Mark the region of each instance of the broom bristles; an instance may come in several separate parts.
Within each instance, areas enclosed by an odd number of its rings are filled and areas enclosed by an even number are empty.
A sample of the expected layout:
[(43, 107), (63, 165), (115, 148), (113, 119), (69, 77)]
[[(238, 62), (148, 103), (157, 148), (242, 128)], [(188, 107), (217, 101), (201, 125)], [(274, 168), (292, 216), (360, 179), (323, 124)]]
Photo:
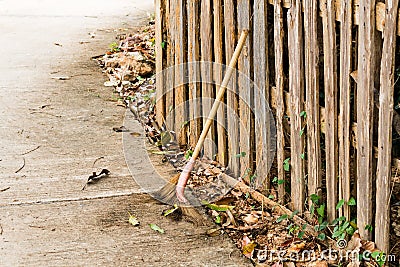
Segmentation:
[(153, 194), (154, 197), (161, 202), (166, 203), (170, 205), (174, 205), (176, 204), (179, 208), (183, 216), (185, 216), (188, 220), (192, 222), (196, 225), (205, 225), (205, 219), (203, 215), (194, 207), (189, 204), (191, 203), (183, 203), (178, 200), (176, 196), (176, 186), (179, 180), (180, 174), (178, 173), (171, 178), (164, 186)]

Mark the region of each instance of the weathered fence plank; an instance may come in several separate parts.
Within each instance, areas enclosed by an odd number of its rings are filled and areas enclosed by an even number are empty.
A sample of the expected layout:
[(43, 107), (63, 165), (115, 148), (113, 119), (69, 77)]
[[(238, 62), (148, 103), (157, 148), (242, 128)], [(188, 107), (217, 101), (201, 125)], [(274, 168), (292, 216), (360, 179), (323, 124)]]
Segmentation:
[(300, 0), (294, 0), (288, 13), (288, 36), (289, 58), (290, 65), (289, 70), (289, 78), (290, 108), (292, 112), (290, 118), (290, 124), (291, 156), (290, 160), (291, 164), (291, 195), (294, 210), (298, 210), (301, 214), (304, 210), (305, 196), (305, 188), (304, 151), (304, 136), (302, 133), (303, 126), (301, 113), (304, 111), (303, 104), (304, 100), (303, 57), (303, 42), (301, 2)]
[[(223, 12), (222, 0), (213, 0), (214, 13), (213, 11), (214, 17), (214, 62), (219, 64), (223, 64)], [(226, 125), (226, 105), (221, 105), (218, 110), (217, 117), (217, 155), (217, 159), (224, 167), (227, 163), (227, 152)], [(214, 76), (215, 88), (217, 89), (221, 83), (223, 78), (222, 67), (223, 66), (219, 65), (214, 67)], [(225, 98), (223, 102), (225, 103)]]
[(182, 0), (176, 0), (174, 13), (175, 19), (174, 29), (175, 33), (175, 93), (174, 97), (175, 105), (175, 132), (177, 136), (177, 141), (181, 144), (186, 144), (187, 140), (186, 129), (187, 114), (186, 105), (185, 103), (186, 97), (185, 93), (186, 87), (183, 83), (185, 75), (184, 69), (182, 64), (184, 63), (186, 49), (185, 48), (186, 39), (185, 28), (185, 19), (186, 21), (184, 1)]
[[(267, 7), (267, 3), (263, 1), (254, 1), (253, 30), (253, 45), (256, 49), (253, 50), (254, 74), (254, 110), (257, 111), (255, 115), (255, 125), (254, 129), (255, 135), (255, 149), (256, 155), (255, 162), (260, 165), (255, 174), (257, 177), (257, 181), (256, 187), (262, 186), (261, 181), (268, 177), (268, 170), (265, 165), (269, 164), (271, 155), (270, 154), (271, 145), (270, 144), (270, 122), (268, 105), (269, 97), (269, 81), (268, 54), (269, 47), (268, 42)], [(270, 186), (269, 180), (267, 178), (264, 185), (268, 190)]]
[(372, 199), (367, 196), (372, 196), (372, 171), (373, 167), (372, 156), (373, 147), (372, 130), (374, 86), (374, 45), (375, 31), (375, 0), (360, 1), (359, 19), (358, 60), (358, 70), (357, 103), (357, 196), (358, 210), (363, 211), (357, 213), (357, 223), (359, 227), (361, 237), (367, 239), (371, 239), (371, 233), (368, 229), (372, 224)]
[[(239, 141), (240, 153), (246, 153), (245, 156), (240, 157), (240, 174), (248, 184), (250, 181), (250, 176), (253, 169), (252, 163), (251, 138), (251, 110), (252, 96), (251, 71), (251, 43), (252, 39), (250, 35), (246, 41), (246, 43), (240, 56), (238, 62), (238, 69), (240, 73), (238, 80), (239, 94), (239, 106), (240, 122), (239, 126), (240, 132)], [(237, 0), (237, 16), (238, 30), (241, 31), (244, 29), (250, 29), (250, 0)]]
[(338, 190), (337, 186), (338, 180), (338, 152), (337, 121), (337, 83), (336, 40), (334, 0), (323, 0), (321, 3), (323, 31), (324, 68), (325, 105), (326, 126), (325, 139), (326, 163), (326, 178), (327, 200), (327, 219), (330, 222), (337, 218), (336, 213), (336, 205), (338, 201)]
[[(350, 145), (351, 131), (350, 127), (351, 121), (350, 110), (351, 112), (351, 101), (350, 97), (351, 91), (350, 77), (351, 69), (352, 28), (352, 6), (350, 1), (342, 1), (340, 11), (340, 75), (339, 88), (340, 92), (339, 107), (340, 111), (339, 116), (338, 128), (339, 146), (339, 199), (349, 200), (351, 196), (350, 193), (350, 183), (351, 179), (350, 172), (351, 168), (350, 161), (350, 151), (351, 147)], [(344, 205), (339, 211), (339, 216), (344, 216), (349, 219), (350, 217), (350, 210), (348, 205)]]
[[(240, 177), (240, 162), (236, 155), (239, 154), (239, 126), (237, 118), (238, 114), (237, 82), (237, 75), (232, 75), (231, 79), (228, 86), (227, 95), (227, 112), (228, 152), (229, 150), (228, 157), (228, 167), (235, 177)], [(234, 0), (224, 0), (224, 14), (225, 36), (225, 53), (226, 65), (228, 65), (230, 59), (233, 55), (236, 42), (236, 34), (237, 30), (236, 25), (235, 10), (235, 6)]]
[[(172, 14), (175, 12), (174, 7), (174, 1), (166, 1), (166, 18), (167, 38), (166, 47), (167, 63), (167, 67), (171, 67), (174, 66), (174, 55), (175, 47), (174, 42), (175, 38), (175, 34), (173, 30), (173, 26), (175, 22), (175, 16)], [(166, 90), (165, 94), (166, 116), (166, 122), (167, 130), (174, 130), (174, 121), (175, 117), (171, 111), (173, 111), (174, 105), (174, 75), (173, 71), (168, 71), (166, 78)]]
[(189, 99), (191, 103), (189, 107), (190, 121), (190, 128), (189, 143), (192, 148), (194, 148), (200, 135), (201, 130), (200, 125), (201, 127), (201, 98), (201, 86), (199, 82), (200, 80), (200, 71), (199, 64), (193, 62), (198, 62), (200, 59), (199, 49), (200, 45), (199, 40), (200, 35), (199, 28), (199, 2), (197, 1), (187, 0), (188, 33), (188, 62), (192, 62), (188, 64), (188, 73), (189, 81), (198, 81), (189, 83)]
[(378, 141), (378, 158), (376, 184), (376, 203), (375, 226), (375, 242), (378, 248), (388, 255), (389, 249), (390, 206), (391, 174), (392, 135), (393, 107), (394, 81), (394, 63), (396, 48), (396, 21), (398, 10), (399, 0), (386, 0), (386, 18), (385, 16), (386, 25), (383, 32), (384, 37), (383, 48), (383, 52), (381, 64), (380, 87), (379, 108)]
[(165, 23), (164, 19), (165, 1), (163, 0), (155, 0), (155, 29), (156, 27), (155, 34), (155, 42), (156, 64), (156, 71), (157, 75), (156, 80), (156, 100), (157, 98), (156, 107), (156, 120), (159, 125), (163, 125), (165, 114), (165, 94), (164, 96), (165, 91), (164, 78), (162, 74), (163, 68), (163, 61), (164, 63), (163, 56), (164, 56), (163, 51), (163, 39), (164, 23)]
[[(305, 1), (304, 24), (304, 28), (307, 29), (304, 33), (305, 41), (305, 74), (306, 96), (306, 110), (307, 132), (307, 139), (308, 187), (308, 195), (316, 194), (320, 195), (318, 189), (322, 186), (321, 173), (321, 159), (320, 136), (320, 125), (319, 102), (319, 67), (318, 63), (319, 59), (318, 34), (317, 30), (318, 6), (316, 1)], [(311, 199), (307, 202), (311, 205)]]
[[(212, 22), (212, 10), (210, 1), (201, 1), (200, 27), (201, 45), (201, 57), (202, 65), (201, 69), (202, 91), (202, 97), (203, 101), (202, 103), (203, 123), (204, 125), (206, 121), (212, 106), (213, 98), (213, 85), (211, 84), (212, 80), (212, 67), (211, 63), (213, 60), (213, 45)], [(204, 155), (212, 160), (216, 152), (215, 141), (216, 141), (215, 134), (215, 127), (216, 126), (212, 125), (207, 136), (207, 138), (204, 144)]]
[(284, 83), (283, 79), (284, 75), (283, 70), (283, 40), (284, 34), (283, 25), (282, 0), (274, 0), (274, 38), (275, 60), (275, 73), (276, 95), (276, 114), (277, 136), (277, 151), (278, 191), (279, 203), (284, 203), (285, 199), (285, 172), (284, 168), (285, 152), (285, 138), (284, 134), (283, 121), (285, 112), (284, 89)]

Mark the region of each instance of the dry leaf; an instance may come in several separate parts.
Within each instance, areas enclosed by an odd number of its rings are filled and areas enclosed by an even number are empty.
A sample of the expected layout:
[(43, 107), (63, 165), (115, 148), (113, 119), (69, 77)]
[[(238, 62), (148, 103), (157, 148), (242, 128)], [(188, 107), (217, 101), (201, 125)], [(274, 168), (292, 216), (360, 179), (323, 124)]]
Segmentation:
[(316, 261), (312, 262), (308, 264), (307, 263), (307, 267), (328, 267), (328, 263), (325, 261)]
[(249, 236), (243, 236), (242, 243), (242, 252), (246, 257), (251, 258), (253, 252), (256, 246), (256, 244), (247, 237)]
[(375, 243), (371, 241), (361, 240), (362, 248), (363, 249), (368, 251), (372, 251), (371, 252), (375, 249)]
[(257, 223), (258, 221), (258, 217), (254, 216), (256, 215), (251, 214), (247, 214), (244, 218), (242, 218), (243, 221), (249, 225), (252, 225)]
[(222, 234), (222, 231), (219, 229), (211, 229), (207, 231), (206, 234), (211, 237), (213, 237), (218, 236)]
[(291, 252), (295, 252), (295, 253), (299, 252), (303, 249), (305, 248), (305, 244), (304, 242), (300, 242), (302, 243), (293, 244), (289, 247), (287, 251), (290, 253)]

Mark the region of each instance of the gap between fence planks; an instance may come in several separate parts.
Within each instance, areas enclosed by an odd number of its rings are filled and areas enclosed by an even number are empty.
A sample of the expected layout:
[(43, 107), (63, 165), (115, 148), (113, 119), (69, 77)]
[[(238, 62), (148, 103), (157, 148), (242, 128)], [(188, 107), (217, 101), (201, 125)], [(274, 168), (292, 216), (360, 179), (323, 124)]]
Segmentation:
[(387, 11), (385, 20), (387, 23), (383, 33), (384, 37), (382, 58), (381, 63), (380, 90), (379, 106), (378, 143), (378, 155), (376, 185), (376, 203), (375, 226), (375, 242), (378, 248), (388, 255), (389, 251), (389, 241), (390, 223), (388, 219), (390, 216), (390, 209), (391, 171), (392, 139), (393, 102), (394, 84), (394, 64), (396, 44), (396, 21), (398, 10), (399, 0), (386, 0)]

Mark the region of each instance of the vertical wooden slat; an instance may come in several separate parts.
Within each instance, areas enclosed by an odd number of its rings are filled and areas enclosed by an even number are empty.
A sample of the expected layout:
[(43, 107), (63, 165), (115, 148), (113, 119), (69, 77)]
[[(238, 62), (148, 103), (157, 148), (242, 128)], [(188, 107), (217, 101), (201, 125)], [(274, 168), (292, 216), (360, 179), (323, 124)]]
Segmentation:
[(378, 159), (377, 168), (376, 191), (376, 205), (375, 226), (375, 242), (378, 248), (388, 255), (389, 249), (390, 206), (391, 170), (392, 138), (393, 105), (394, 83), (394, 63), (396, 48), (396, 26), (399, 0), (386, 0), (386, 6), (385, 27), (383, 31), (384, 39), (383, 44), (381, 65), (380, 86), (379, 109), (378, 140)]
[[(254, 1), (253, 22), (253, 47), (257, 49), (253, 49), (254, 75), (254, 85), (255, 83), (254, 93), (255, 128), (254, 126), (255, 136), (256, 164), (257, 164), (256, 169), (257, 182), (256, 187), (261, 186), (260, 182), (267, 178), (269, 169), (268, 168), (271, 160), (270, 145), (270, 126), (269, 109), (267, 105), (269, 97), (269, 79), (268, 56), (268, 44), (267, 5), (269, 4), (264, 1)], [(269, 182), (267, 179), (265, 183), (266, 188), (269, 188)]]
[(187, 114), (185, 104), (185, 85), (183, 85), (184, 77), (185, 76), (183, 65), (185, 57), (185, 38), (186, 38), (184, 26), (185, 25), (184, 0), (176, 0), (174, 16), (175, 16), (175, 20), (174, 29), (176, 31), (175, 36), (175, 94), (174, 98), (175, 102), (175, 131), (177, 135), (177, 140), (181, 145), (186, 144), (187, 136), (185, 131), (186, 127)]
[(291, 131), (291, 194), (293, 206), (293, 209), (302, 212), (304, 211), (305, 195), (305, 182), (304, 161), (302, 158), (304, 151), (304, 135), (301, 134), (302, 128), (302, 120), (301, 113), (304, 109), (303, 108), (304, 97), (303, 60), (302, 17), (302, 8), (300, 0), (293, 0), (288, 13), (288, 34), (289, 62), (290, 66), (289, 73), (290, 108), (292, 113), (290, 117)]
[[(213, 0), (214, 12), (213, 11), (214, 17), (214, 62), (218, 64), (223, 64), (223, 15), (222, 0)], [(226, 110), (224, 105), (221, 105), (218, 110), (217, 117), (217, 132), (218, 154), (218, 160), (224, 167), (227, 163), (227, 150), (226, 152), (227, 144), (225, 127), (226, 121)], [(214, 81), (217, 89), (222, 81), (222, 65), (216, 65), (214, 69)]]
[[(228, 144), (228, 158), (229, 162), (228, 167), (235, 177), (238, 177), (240, 174), (240, 163), (239, 159), (235, 155), (239, 154), (239, 126), (237, 118), (238, 106), (237, 93), (237, 87), (236, 85), (237, 79), (236, 75), (232, 75), (231, 79), (228, 86), (227, 95), (227, 122)], [(228, 65), (229, 61), (233, 54), (236, 43), (236, 30), (235, 8), (236, 4), (234, 0), (224, 0), (224, 14), (225, 36), (225, 51), (226, 65)]]
[[(351, 108), (351, 101), (350, 97), (351, 89), (350, 81), (351, 65), (352, 32), (352, 1), (341, 1), (340, 12), (340, 77), (339, 88), (340, 92), (339, 107), (340, 110), (338, 127), (339, 133), (339, 182), (339, 199), (343, 199), (347, 202), (350, 198), (350, 178), (351, 180), (350, 172), (351, 168), (350, 163), (350, 139), (351, 135), (350, 128), (351, 118), (350, 114)], [(350, 217), (350, 210), (348, 205), (343, 205), (342, 209), (339, 210), (340, 216), (345, 216), (348, 220)]]
[(375, 58), (374, 59), (375, 50), (374, 44), (375, 30), (375, 0), (360, 1), (359, 16), (358, 60), (358, 70), (357, 103), (357, 198), (358, 210), (362, 212), (357, 212), (357, 223), (359, 227), (360, 234), (363, 239), (371, 239), (371, 232), (364, 227), (372, 224), (372, 198), (368, 197), (372, 195), (372, 167), (373, 135), (372, 128), (373, 110), (374, 72), (375, 68), (374, 64)]
[(201, 123), (200, 119), (201, 115), (200, 97), (201, 87), (199, 83), (200, 79), (200, 66), (197, 62), (198, 62), (200, 58), (199, 51), (199, 35), (200, 37), (199, 28), (199, 2), (197, 1), (187, 0), (188, 28), (188, 74), (190, 83), (189, 84), (189, 97), (190, 103), (189, 107), (190, 119), (190, 130), (189, 143), (192, 148), (194, 148), (200, 135), (201, 128), (200, 127)]
[(156, 121), (160, 126), (164, 122), (165, 112), (164, 78), (162, 74), (163, 68), (163, 55), (164, 57), (162, 45), (163, 41), (163, 33), (164, 13), (164, 9), (165, 9), (164, 5), (165, 1), (163, 0), (155, 0), (155, 42), (156, 64), (156, 98), (157, 99), (156, 106)]
[[(319, 194), (318, 189), (322, 186), (321, 175), (321, 159), (320, 136), (320, 125), (319, 102), (319, 66), (318, 68), (319, 53), (317, 29), (318, 6), (316, 1), (305, 1), (304, 13), (305, 41), (305, 74), (306, 96), (306, 110), (307, 132), (307, 140), (308, 186), (308, 195)], [(312, 205), (311, 200), (309, 200), (309, 204)]]
[(321, 3), (322, 18), (323, 24), (323, 39), (324, 61), (324, 75), (325, 97), (325, 125), (326, 129), (325, 134), (326, 162), (326, 177), (327, 199), (327, 219), (330, 222), (336, 218), (336, 205), (338, 201), (338, 190), (337, 186), (338, 178), (338, 146), (337, 127), (337, 78), (336, 45), (335, 14), (335, 9), (334, 0), (323, 0)]
[[(245, 181), (249, 183), (250, 174), (252, 170), (251, 134), (251, 109), (250, 109), (252, 93), (251, 82), (250, 56), (251, 51), (250, 47), (251, 41), (251, 35), (246, 41), (246, 43), (240, 56), (238, 62), (238, 69), (240, 73), (238, 80), (239, 92), (239, 106), (240, 122), (239, 126), (240, 132), (239, 142), (240, 152), (245, 152), (246, 156), (240, 157), (240, 172)], [(237, 19), (239, 32), (245, 29), (250, 29), (250, 0), (237, 0)]]
[[(213, 57), (212, 20), (212, 16), (211, 1), (201, 1), (200, 25), (201, 43), (201, 57), (202, 65), (201, 69), (202, 91), (202, 99), (203, 125), (208, 117), (212, 104), (213, 93), (212, 76), (212, 65)], [(215, 143), (215, 129), (214, 125), (212, 125), (207, 136), (207, 138), (204, 144), (204, 155), (212, 160), (216, 152)]]
[[(174, 5), (175, 1), (171, 1), (167, 0), (166, 3), (166, 17), (167, 39), (166, 51), (167, 59), (167, 67), (171, 67), (174, 66), (174, 61), (175, 57), (174, 56), (175, 46), (174, 42), (175, 38), (174, 23), (175, 25), (175, 16), (173, 15), (175, 11)], [(172, 112), (174, 107), (174, 71), (171, 69), (169, 69), (166, 74), (166, 90), (165, 94), (166, 116), (166, 125), (168, 130), (174, 130), (174, 121), (175, 117)]]
[[(277, 135), (277, 161), (278, 181), (285, 181), (284, 159), (285, 161), (285, 140), (283, 124), (284, 114), (285, 110), (284, 93), (284, 87), (283, 83), (284, 79), (283, 66), (283, 39), (284, 35), (283, 24), (282, 0), (274, 0), (274, 37), (275, 59), (275, 71), (276, 93), (276, 113)], [(285, 183), (278, 183), (278, 194), (280, 203), (284, 203), (285, 189)]]

